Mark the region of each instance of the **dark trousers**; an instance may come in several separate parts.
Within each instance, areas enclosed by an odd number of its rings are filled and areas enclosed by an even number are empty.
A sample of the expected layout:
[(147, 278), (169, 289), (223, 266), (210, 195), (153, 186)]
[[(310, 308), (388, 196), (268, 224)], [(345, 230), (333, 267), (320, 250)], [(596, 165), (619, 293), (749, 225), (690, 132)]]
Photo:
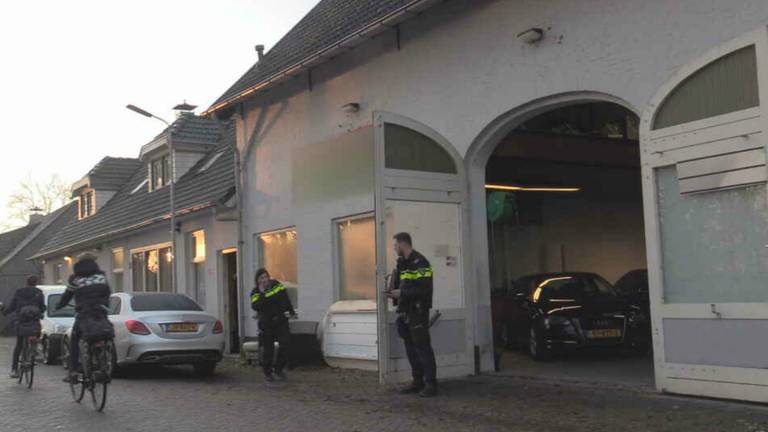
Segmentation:
[[(287, 355), (290, 337), (290, 329), (287, 322), (272, 326), (261, 329), (259, 337), (259, 341), (262, 355), (261, 362), (262, 367), (265, 374), (270, 374), (274, 371), (281, 372), (287, 364)], [(278, 342), (279, 346), (275, 360), (275, 350), (274, 343)]]
[(76, 317), (73, 325), (71, 333), (71, 337), (69, 341), (69, 369), (70, 373), (74, 373), (79, 370), (80, 356), (80, 343), (79, 319), (80, 318)]
[(413, 382), (417, 384), (430, 383), (434, 384), (436, 381), (436, 362), (429, 332), (429, 310), (398, 317), (397, 322), (398, 332), (404, 343), (407, 356), (412, 369)]
[(16, 344), (13, 351), (12, 364), (12, 370), (17, 370), (22, 348), (23, 347), (24, 337), (22, 336), (17, 336), (16, 340)]

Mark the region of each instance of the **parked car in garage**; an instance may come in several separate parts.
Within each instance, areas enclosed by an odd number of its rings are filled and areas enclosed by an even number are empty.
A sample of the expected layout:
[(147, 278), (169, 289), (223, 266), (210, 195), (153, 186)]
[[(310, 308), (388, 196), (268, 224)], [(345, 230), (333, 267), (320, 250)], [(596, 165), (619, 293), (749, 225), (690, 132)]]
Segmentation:
[(41, 322), (41, 338), (38, 347), (40, 354), (40, 358), (44, 364), (53, 364), (59, 361), (62, 355), (62, 344), (65, 334), (71, 327), (74, 321), (74, 306), (69, 306), (57, 311), (55, 307), (66, 289), (66, 286), (38, 286), (43, 292), (47, 309), (44, 313)]
[(639, 269), (630, 271), (621, 277), (616, 283), (614, 287), (619, 296), (623, 297), (632, 305), (640, 307), (647, 316), (650, 316), (650, 307), (649, 292), (648, 273), (646, 269)]
[(206, 312), (193, 300), (183, 294), (135, 292), (137, 293), (116, 293), (111, 296), (110, 319), (114, 325), (116, 337), (114, 342), (115, 350), (115, 371), (122, 366), (136, 364), (176, 365), (191, 364), (198, 375), (209, 375), (213, 373), (224, 352), (225, 342), (222, 322), (212, 315)]
[(527, 347), (532, 357), (538, 360), (546, 360), (554, 353), (572, 350), (596, 348), (613, 348), (635, 353), (645, 353), (650, 345), (647, 317), (639, 307), (631, 305), (619, 296), (609, 282), (594, 273), (556, 273), (526, 276), (517, 280), (514, 287), (508, 294), (508, 311), (505, 317), (507, 336), (511, 342)]

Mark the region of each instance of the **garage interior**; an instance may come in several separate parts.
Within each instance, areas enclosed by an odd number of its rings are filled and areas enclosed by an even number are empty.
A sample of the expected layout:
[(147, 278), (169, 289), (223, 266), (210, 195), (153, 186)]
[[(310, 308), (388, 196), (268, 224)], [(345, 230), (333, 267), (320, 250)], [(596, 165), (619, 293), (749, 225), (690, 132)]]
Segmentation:
[[(486, 166), (486, 184), (492, 302), (516, 302), (513, 292), (523, 276), (569, 272), (596, 273), (613, 285), (627, 272), (646, 268), (638, 131), (639, 118), (624, 107), (612, 103), (592, 102), (553, 109), (526, 121), (499, 143)], [(643, 355), (606, 351), (582, 350), (554, 355), (546, 361), (533, 360), (526, 345), (507, 340), (512, 320), (494, 311), (494, 336), (497, 341), (497, 367), (501, 372), (519, 376), (613, 382), (629, 384), (653, 385), (653, 361), (650, 349)]]

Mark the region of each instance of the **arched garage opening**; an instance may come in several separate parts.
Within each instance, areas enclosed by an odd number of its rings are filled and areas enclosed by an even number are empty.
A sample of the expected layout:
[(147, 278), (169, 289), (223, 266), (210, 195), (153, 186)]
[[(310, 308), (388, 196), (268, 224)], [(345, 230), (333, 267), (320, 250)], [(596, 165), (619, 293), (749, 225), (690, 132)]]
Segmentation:
[(499, 120), (486, 131), (484, 148), (475, 148), (475, 155), (470, 154), (473, 202), (485, 211), (473, 213), (473, 232), (486, 232), (486, 250), (476, 251), (479, 266), (487, 266), (496, 368), (507, 374), (653, 385), (653, 365), (643, 219), (643, 209), (637, 115), (622, 102), (606, 96), (568, 95), (532, 104)]

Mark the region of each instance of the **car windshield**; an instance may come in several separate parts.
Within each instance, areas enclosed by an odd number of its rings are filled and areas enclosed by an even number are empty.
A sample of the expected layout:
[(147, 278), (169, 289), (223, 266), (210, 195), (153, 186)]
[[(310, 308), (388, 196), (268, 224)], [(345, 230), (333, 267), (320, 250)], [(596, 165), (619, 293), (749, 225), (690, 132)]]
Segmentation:
[(532, 299), (535, 302), (543, 301), (558, 302), (573, 302), (589, 298), (602, 297), (614, 297), (616, 294), (613, 288), (607, 281), (596, 275), (551, 275), (553, 276), (542, 277), (537, 280), (536, 288), (533, 290)]
[(202, 311), (201, 307), (191, 299), (181, 294), (141, 294), (135, 295), (131, 298), (131, 308), (135, 311), (139, 312), (148, 311)]
[(63, 318), (74, 317), (75, 313), (75, 309), (72, 303), (69, 304), (60, 310), (56, 310), (56, 306), (61, 298), (63, 294), (52, 294), (48, 296), (48, 300), (47, 309), (49, 317), (61, 317)]

